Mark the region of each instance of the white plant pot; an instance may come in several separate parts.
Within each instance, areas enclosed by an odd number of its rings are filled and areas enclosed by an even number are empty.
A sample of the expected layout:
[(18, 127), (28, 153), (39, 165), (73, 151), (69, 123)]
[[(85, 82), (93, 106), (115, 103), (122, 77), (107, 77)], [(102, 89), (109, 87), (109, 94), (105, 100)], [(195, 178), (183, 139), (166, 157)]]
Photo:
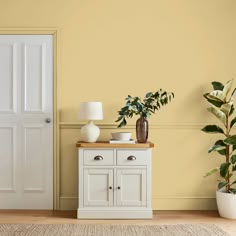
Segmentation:
[(221, 217), (231, 219), (236, 219), (236, 194), (234, 194), (226, 193), (221, 190), (222, 191), (218, 190), (216, 192), (216, 198), (218, 210)]

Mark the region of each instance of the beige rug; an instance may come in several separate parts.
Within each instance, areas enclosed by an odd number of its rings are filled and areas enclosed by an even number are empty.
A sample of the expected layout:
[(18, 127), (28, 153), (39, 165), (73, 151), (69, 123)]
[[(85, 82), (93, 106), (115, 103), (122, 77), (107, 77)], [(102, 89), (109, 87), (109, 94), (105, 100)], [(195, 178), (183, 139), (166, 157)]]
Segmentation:
[(189, 224), (167, 225), (108, 225), (86, 224), (0, 224), (0, 235), (3, 236), (230, 236), (228, 234), (215, 225), (205, 224)]

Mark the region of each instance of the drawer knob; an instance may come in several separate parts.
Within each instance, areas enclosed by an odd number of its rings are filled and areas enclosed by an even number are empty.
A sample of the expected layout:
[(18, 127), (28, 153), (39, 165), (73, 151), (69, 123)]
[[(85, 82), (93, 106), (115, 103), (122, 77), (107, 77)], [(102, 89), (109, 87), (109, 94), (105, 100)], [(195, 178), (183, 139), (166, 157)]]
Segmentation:
[(112, 189), (112, 186), (109, 186), (109, 189)]
[(122, 188), (119, 186), (116, 188), (119, 190)]
[(95, 155), (94, 160), (103, 160), (103, 157), (99, 155), (97, 156), (96, 157)]
[(132, 160), (130, 161), (136, 160), (136, 157), (134, 156), (130, 156), (126, 159), (128, 160)]

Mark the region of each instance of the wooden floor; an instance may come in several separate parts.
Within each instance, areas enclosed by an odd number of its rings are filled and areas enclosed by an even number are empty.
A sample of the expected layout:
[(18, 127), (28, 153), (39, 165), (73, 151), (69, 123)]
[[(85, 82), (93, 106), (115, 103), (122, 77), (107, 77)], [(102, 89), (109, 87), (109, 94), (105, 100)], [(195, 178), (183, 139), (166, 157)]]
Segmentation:
[(91, 224), (171, 224), (188, 223), (193, 224), (200, 223), (211, 224), (215, 224), (228, 233), (233, 236), (236, 236), (236, 220), (232, 220), (220, 218), (217, 211), (155, 211), (152, 220), (80, 220), (76, 219), (76, 211), (52, 211), (12, 210), (0, 210), (0, 223), (12, 223), (45, 224), (71, 223), (72, 224), (82, 223)]

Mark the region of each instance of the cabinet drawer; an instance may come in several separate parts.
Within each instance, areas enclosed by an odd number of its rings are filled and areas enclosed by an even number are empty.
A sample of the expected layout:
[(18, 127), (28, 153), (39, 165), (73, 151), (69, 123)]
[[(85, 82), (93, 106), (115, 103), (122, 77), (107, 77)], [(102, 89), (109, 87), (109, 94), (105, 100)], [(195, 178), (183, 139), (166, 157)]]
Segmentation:
[(145, 150), (117, 150), (117, 165), (147, 165), (148, 162), (147, 153)]
[(92, 150), (84, 150), (84, 156), (83, 161), (84, 159), (84, 165), (113, 165), (114, 163), (114, 154), (113, 150), (108, 150), (94, 149)]

